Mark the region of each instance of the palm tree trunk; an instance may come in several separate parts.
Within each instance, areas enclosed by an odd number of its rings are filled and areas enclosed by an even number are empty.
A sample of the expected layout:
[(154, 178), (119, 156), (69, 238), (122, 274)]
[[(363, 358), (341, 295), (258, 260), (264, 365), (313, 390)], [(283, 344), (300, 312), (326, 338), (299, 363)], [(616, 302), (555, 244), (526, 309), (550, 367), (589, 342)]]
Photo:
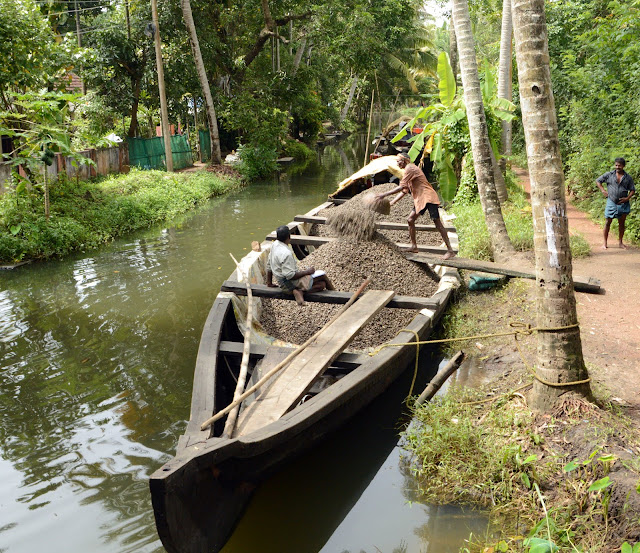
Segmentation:
[(507, 261), (515, 252), (508, 235), (502, 214), (495, 184), (492, 156), (477, 67), (476, 57), (467, 0), (452, 0), (453, 16), (460, 60), (460, 67), (475, 169), (480, 199), (490, 236), (494, 259), (499, 262)]
[(216, 115), (208, 79), (200, 49), (194, 21), (190, 4), (190, 0), (181, 0), (181, 4), (184, 21), (189, 33), (190, 42), (200, 83), (203, 93), (210, 134), (211, 152), (211, 163), (218, 165), (222, 163), (219, 134)]
[[(543, 0), (513, 0), (513, 17), (520, 95), (531, 182), (536, 267), (537, 309), (537, 326), (547, 328), (577, 326), (567, 329), (538, 332), (537, 372), (546, 382), (567, 383), (585, 380), (588, 376), (584, 363), (577, 317), (572, 275), (572, 265), (566, 208), (563, 170), (559, 146), (557, 124), (550, 72), (547, 32)], [(571, 390), (590, 396), (590, 388), (588, 383), (567, 387), (552, 387), (535, 379), (530, 400), (533, 408), (547, 411), (559, 395)]]
[(343, 109), (340, 115), (339, 121), (341, 125), (344, 120), (345, 120), (353, 99), (354, 94), (357, 86), (358, 80), (358, 75), (353, 75), (350, 91), (347, 100)]
[(457, 83), (458, 65), (458, 54), (457, 43), (456, 39), (455, 26), (452, 20), (450, 24), (449, 35), (449, 52), (450, 64), (453, 72), (454, 78)]
[[(511, 0), (503, 0), (503, 6), (501, 36), (498, 77), (498, 97), (512, 101), (512, 39), (513, 29)], [(512, 138), (512, 126), (511, 121), (502, 121), (501, 152), (502, 156), (511, 156)], [(500, 161), (500, 168), (503, 174), (506, 168), (506, 159), (502, 157)]]

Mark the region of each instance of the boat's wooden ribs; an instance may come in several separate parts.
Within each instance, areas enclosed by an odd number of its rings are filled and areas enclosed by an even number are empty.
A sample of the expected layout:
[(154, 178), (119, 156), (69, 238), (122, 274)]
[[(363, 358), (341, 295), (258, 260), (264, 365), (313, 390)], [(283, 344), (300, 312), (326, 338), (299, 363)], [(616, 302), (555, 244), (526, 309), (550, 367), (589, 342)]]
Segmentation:
[[(336, 364), (352, 367), (358, 366), (370, 358), (368, 355), (342, 352), (335, 361)], [(237, 357), (241, 357), (243, 353), (243, 342), (223, 341), (220, 343), (219, 352), (222, 354)], [(250, 356), (253, 358), (261, 358), (267, 353), (267, 345), (251, 343)], [(294, 350), (292, 348), (282, 347), (281, 349), (289, 353)]]
[[(331, 237), (305, 236), (292, 234), (290, 240), (292, 245), (310, 245), (316, 247), (318, 247), (327, 243), (335, 240), (335, 238)], [(418, 248), (420, 252), (428, 253), (443, 254), (447, 252), (447, 248), (445, 247), (425, 245), (418, 244)], [(407, 243), (396, 243), (396, 246), (402, 249), (408, 249), (411, 245)], [(276, 236), (274, 232), (266, 236), (266, 240), (271, 241), (276, 241)]]
[[(414, 309), (435, 309), (438, 304), (433, 299), (427, 298), (409, 296), (395, 295), (386, 306), (391, 308)], [(346, 304), (353, 292), (331, 291), (325, 290), (320, 292), (309, 292), (305, 293), (305, 301), (326, 303), (333, 304)], [(294, 300), (294, 295), (283, 292), (279, 287), (269, 287), (265, 285), (251, 284), (252, 294), (257, 297), (279, 299)], [(246, 284), (234, 281), (225, 281), (221, 287), (221, 291), (234, 293), (240, 296), (247, 296)]]
[[(375, 225), (378, 230), (408, 230), (408, 223), (402, 223), (383, 221), (377, 221)], [(326, 224), (327, 217), (303, 215), (296, 215), (293, 221), (315, 224)], [(439, 230), (432, 224), (415, 224), (416, 231), (423, 231), (436, 232)], [(445, 230), (448, 231), (455, 232), (455, 227), (449, 225), (445, 225)]]

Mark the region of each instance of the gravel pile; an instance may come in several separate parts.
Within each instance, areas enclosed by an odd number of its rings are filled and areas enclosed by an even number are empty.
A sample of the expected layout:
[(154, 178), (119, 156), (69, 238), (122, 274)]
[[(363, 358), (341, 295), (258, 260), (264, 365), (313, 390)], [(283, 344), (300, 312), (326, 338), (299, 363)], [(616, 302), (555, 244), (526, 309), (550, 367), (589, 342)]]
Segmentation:
[[(429, 297), (437, 290), (437, 283), (419, 266), (406, 260), (396, 246), (386, 238), (376, 233), (374, 240), (356, 243), (352, 240), (339, 239), (321, 246), (299, 263), (300, 267), (307, 268), (312, 266), (325, 271), (338, 291), (355, 291), (367, 276), (372, 280), (367, 289), (390, 289), (401, 295)], [(264, 299), (261, 321), (267, 333), (275, 337), (290, 342), (301, 344), (314, 334), (330, 319), (341, 306), (307, 302), (302, 308), (293, 301)], [(356, 336), (349, 348), (362, 350), (374, 347), (392, 338), (413, 319), (417, 311), (385, 308)]]
[[(413, 198), (407, 193), (398, 203), (391, 207), (391, 213), (387, 215), (372, 212), (376, 221), (383, 221), (403, 223), (407, 223), (407, 218), (413, 208)], [(333, 216), (343, 212), (352, 212), (369, 211), (364, 200), (371, 191), (367, 190), (355, 196), (345, 203), (322, 210), (317, 215), (326, 217)], [(417, 244), (441, 246), (442, 238), (438, 232), (431, 232), (417, 231)], [(379, 232), (394, 242), (409, 243), (409, 237), (408, 230), (380, 230)], [(328, 225), (313, 225), (310, 234), (316, 236), (324, 236), (331, 237), (336, 235)], [(387, 183), (374, 186), (376, 192), (385, 192), (397, 187), (397, 184)], [(432, 222), (427, 211), (417, 219), (417, 224), (427, 224)]]

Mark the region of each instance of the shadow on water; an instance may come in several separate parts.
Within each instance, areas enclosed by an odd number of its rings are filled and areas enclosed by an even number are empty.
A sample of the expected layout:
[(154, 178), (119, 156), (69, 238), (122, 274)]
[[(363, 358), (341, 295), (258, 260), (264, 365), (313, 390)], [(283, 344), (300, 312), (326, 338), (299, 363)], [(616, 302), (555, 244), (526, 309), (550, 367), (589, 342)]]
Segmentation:
[[(300, 553), (391, 552), (396, 551), (434, 553), (457, 551), (471, 532), (483, 532), (487, 524), (486, 518), (477, 512), (466, 513), (458, 507), (448, 506), (436, 507), (420, 504), (415, 480), (399, 445), (399, 435), (410, 421), (404, 403), (410, 389), (414, 371), (412, 365), (388, 390), (344, 427), (333, 434), (317, 447), (287, 465), (258, 489), (243, 518), (221, 553)], [(422, 351), (420, 357), (420, 367), (413, 394), (420, 392), (436, 372), (439, 360), (431, 351)]]

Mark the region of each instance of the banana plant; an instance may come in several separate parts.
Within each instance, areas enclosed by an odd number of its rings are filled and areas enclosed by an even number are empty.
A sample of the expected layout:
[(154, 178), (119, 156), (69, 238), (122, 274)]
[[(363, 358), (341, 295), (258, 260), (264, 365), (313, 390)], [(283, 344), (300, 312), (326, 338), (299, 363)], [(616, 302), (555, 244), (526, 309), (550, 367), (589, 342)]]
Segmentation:
[[(427, 121), (421, 133), (411, 137), (408, 142), (412, 144), (408, 154), (413, 161), (428, 154), (438, 175), (440, 193), (445, 201), (451, 201), (455, 196), (458, 182), (453, 166), (456, 159), (448, 136), (450, 129), (466, 116), (466, 108), (462, 94), (458, 91), (455, 77), (447, 54), (443, 51), (438, 58), (437, 72), (439, 79), (439, 102), (420, 108), (413, 119), (393, 138), (392, 142), (398, 142), (421, 121)], [(486, 116), (507, 120), (513, 119), (515, 107), (511, 102), (497, 97), (497, 88), (491, 68), (485, 62), (485, 81), (483, 85), (483, 94)], [(491, 144), (497, 154), (496, 145)]]

